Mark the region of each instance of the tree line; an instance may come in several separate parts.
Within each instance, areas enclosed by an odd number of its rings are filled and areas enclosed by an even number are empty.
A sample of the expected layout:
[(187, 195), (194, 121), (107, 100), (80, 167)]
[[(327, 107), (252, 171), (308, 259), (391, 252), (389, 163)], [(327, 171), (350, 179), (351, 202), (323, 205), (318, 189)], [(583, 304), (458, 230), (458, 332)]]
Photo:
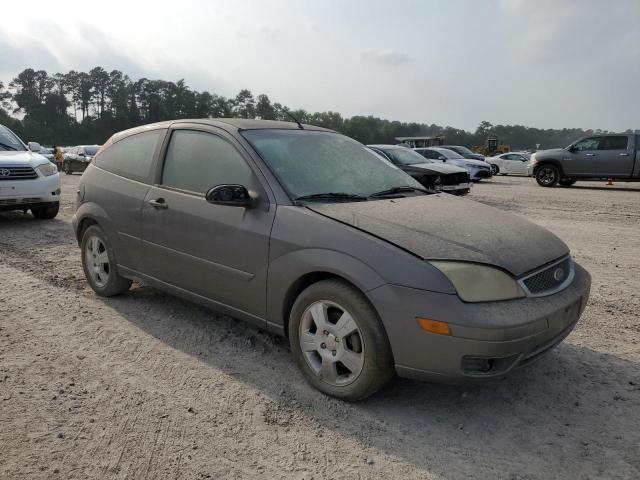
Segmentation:
[(292, 109), (270, 99), (266, 94), (253, 95), (249, 90), (243, 89), (234, 97), (226, 97), (205, 91), (192, 90), (182, 79), (176, 82), (143, 78), (135, 80), (118, 70), (107, 71), (99, 65), (88, 72), (73, 71), (51, 75), (44, 70), (24, 69), (6, 86), (0, 81), (0, 122), (13, 130), (26, 141), (37, 141), (45, 145), (101, 144), (115, 132), (147, 123), (173, 119), (217, 117), (255, 118), (291, 121), (290, 114), (302, 122), (333, 129), (365, 143), (396, 143), (394, 138), (400, 136), (445, 135), (446, 143), (470, 146), (482, 146), (490, 135), (497, 136), (501, 143), (508, 144), (515, 148), (550, 148), (564, 146), (581, 136), (601, 132), (581, 129), (540, 129), (517, 125), (494, 125), (484, 120), (474, 132), (435, 124), (393, 121), (370, 116), (343, 117), (340, 113), (331, 111), (311, 113), (303, 109)]

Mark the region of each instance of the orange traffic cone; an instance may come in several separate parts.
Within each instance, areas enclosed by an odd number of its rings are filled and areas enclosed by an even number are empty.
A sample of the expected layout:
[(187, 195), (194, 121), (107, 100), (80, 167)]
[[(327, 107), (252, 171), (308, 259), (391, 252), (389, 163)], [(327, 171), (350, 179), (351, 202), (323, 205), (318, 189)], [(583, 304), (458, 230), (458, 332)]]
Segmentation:
[(613, 179), (609, 177), (606, 185), (608, 186), (612, 186), (614, 185), (612, 180)]

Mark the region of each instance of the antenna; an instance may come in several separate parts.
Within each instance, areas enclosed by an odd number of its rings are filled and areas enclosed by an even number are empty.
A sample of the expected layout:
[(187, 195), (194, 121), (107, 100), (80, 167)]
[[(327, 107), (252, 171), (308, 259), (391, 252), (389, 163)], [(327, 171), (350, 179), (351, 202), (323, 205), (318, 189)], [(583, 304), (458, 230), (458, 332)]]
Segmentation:
[(304, 129), (303, 125), (301, 124), (299, 120), (292, 115), (287, 109), (285, 112), (285, 113), (296, 122), (299, 128), (300, 129)]

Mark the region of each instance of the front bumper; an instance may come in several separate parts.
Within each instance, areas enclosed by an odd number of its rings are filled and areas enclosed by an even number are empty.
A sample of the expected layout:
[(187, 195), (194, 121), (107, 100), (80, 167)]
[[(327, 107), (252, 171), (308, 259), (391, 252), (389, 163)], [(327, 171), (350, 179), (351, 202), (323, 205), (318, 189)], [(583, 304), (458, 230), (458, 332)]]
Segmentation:
[[(444, 294), (388, 284), (368, 292), (368, 296), (381, 316), (393, 351), (397, 372), (400, 376), (435, 381), (455, 383), (474, 378), (492, 377), (504, 374), (515, 368), (529, 364), (561, 342), (574, 328), (587, 303), (591, 282), (589, 274), (576, 263), (574, 280), (567, 288), (551, 296), (497, 302), (473, 303), (462, 302), (457, 295)], [(417, 317), (449, 322), (452, 335), (448, 336), (429, 333), (421, 329), (416, 322)]]
[(40, 176), (32, 180), (14, 180), (10, 181), (6, 180), (0, 181), (0, 209), (5, 210), (12, 210), (27, 209), (34, 205), (46, 203), (59, 202), (61, 190), (60, 187), (60, 175), (57, 173), (47, 177)]
[(472, 170), (471, 173), (471, 178), (475, 180), (491, 178), (493, 176), (490, 169), (480, 169), (476, 170)]
[(442, 191), (447, 193), (460, 194), (469, 193), (472, 184), (469, 182), (465, 183), (462, 183), (454, 185), (442, 185)]

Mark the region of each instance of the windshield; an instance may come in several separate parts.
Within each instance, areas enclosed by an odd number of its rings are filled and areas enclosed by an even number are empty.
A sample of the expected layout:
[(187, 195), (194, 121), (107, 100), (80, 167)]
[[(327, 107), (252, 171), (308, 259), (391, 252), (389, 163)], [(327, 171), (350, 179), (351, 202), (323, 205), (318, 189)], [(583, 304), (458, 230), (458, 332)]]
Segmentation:
[(435, 163), (425, 158), (418, 153), (412, 150), (405, 148), (395, 148), (383, 149), (381, 148), (380, 150), (390, 157), (393, 162), (397, 164), (407, 165), (411, 165), (429, 163)]
[(15, 134), (5, 127), (0, 124), (0, 150), (15, 150), (22, 151), (27, 150), (22, 143)]
[(89, 156), (95, 156), (95, 155), (99, 149), (99, 147), (97, 146), (85, 146), (84, 149), (86, 155)]
[(422, 189), (421, 185), (399, 169), (361, 144), (345, 136), (330, 132), (266, 129), (243, 131), (242, 135), (248, 140), (284, 186), (294, 198), (310, 195), (329, 193), (340, 193), (365, 196), (388, 189), (405, 186)]
[(438, 152), (440, 154), (444, 156), (448, 159), (465, 159), (462, 156), (450, 150), (448, 150), (443, 148), (440, 148), (436, 149), (432, 149)]
[(456, 146), (454, 147), (443, 147), (445, 148), (449, 148), (455, 152), (461, 155), (472, 155), (475, 153), (466, 147), (462, 146)]

